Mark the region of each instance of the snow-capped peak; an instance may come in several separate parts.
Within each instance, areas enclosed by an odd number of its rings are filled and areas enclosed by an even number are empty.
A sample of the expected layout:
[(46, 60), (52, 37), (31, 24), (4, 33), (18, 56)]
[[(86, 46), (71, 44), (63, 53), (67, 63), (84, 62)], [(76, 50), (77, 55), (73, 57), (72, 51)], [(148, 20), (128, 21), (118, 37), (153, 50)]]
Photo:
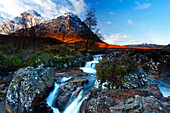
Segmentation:
[(75, 17), (76, 15), (71, 12), (66, 12), (68, 13), (64, 13), (64, 16), (68, 16)]
[(29, 11), (25, 11), (24, 13), (20, 13), (22, 14), (20, 15), (25, 14), (29, 16), (34, 16), (41, 17), (41, 15), (37, 12), (33, 10), (27, 10)]

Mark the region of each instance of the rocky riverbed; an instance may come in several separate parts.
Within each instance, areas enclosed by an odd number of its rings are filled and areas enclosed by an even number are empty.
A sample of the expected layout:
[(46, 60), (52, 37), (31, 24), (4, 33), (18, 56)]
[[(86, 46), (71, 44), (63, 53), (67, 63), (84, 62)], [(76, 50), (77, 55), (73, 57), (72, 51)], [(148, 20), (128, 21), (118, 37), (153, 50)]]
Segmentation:
[[(22, 68), (10, 75), (12, 80), (8, 89), (8, 85), (7, 83), (9, 79), (3, 78), (1, 85), (2, 85), (1, 92), (4, 91), (4, 96), (1, 101), (0, 107), (3, 113), (6, 105), (6, 111), (9, 113), (19, 112), (20, 113), (26, 112), (35, 113), (53, 113), (51, 112), (57, 113), (61, 112), (68, 113), (77, 112), (84, 113), (100, 113), (133, 112), (147, 112), (166, 113), (170, 112), (170, 97), (164, 97), (160, 90), (159, 85), (155, 79), (146, 73), (144, 71), (142, 68), (138, 68), (133, 72), (129, 73), (127, 77), (125, 75), (121, 86), (114, 86), (111, 82), (107, 81), (103, 82), (96, 77), (95, 73), (95, 64), (99, 62), (88, 62), (90, 67), (86, 68), (92, 70), (92, 73), (85, 73), (81, 70), (77, 69), (71, 70), (67, 72), (61, 73), (56, 73), (53, 68), (46, 67), (42, 67), (36, 68), (30, 67)], [(49, 98), (54, 91), (57, 85), (57, 89), (51, 101)], [(6, 95), (6, 101), (3, 100)], [(99, 59), (101, 58), (96, 58), (95, 61)], [(49, 99), (51, 102), (49, 105)]]
[[(160, 92), (159, 88), (155, 82), (147, 77), (147, 84), (142, 87), (138, 88), (129, 88), (131, 87), (126, 88), (122, 88), (110, 87), (111, 86), (107, 83), (102, 83), (98, 80), (96, 80), (95, 84), (90, 94), (89, 98), (84, 101), (81, 108), (80, 112), (85, 113), (115, 113), (120, 112), (118, 113), (130, 112), (134, 113), (135, 112), (142, 112), (146, 113), (150, 112), (161, 113), (166, 113), (170, 112), (170, 102), (169, 97), (167, 98), (163, 97), (162, 93)], [(131, 81), (131, 84), (135, 84), (136, 80), (135, 82)]]

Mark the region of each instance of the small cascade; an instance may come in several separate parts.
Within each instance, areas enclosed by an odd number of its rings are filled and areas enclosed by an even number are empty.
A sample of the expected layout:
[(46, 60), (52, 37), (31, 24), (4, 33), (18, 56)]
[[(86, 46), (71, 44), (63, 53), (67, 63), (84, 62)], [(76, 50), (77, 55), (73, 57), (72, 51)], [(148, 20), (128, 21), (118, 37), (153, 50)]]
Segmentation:
[(59, 87), (65, 84), (65, 82), (72, 78), (73, 77), (70, 77), (66, 78), (68, 77), (63, 77), (61, 80), (61, 84), (57, 84), (55, 81), (54, 85), (54, 89), (49, 95), (46, 99), (47, 100), (47, 104), (52, 108), (54, 113), (60, 113), (58, 109), (58, 108), (53, 107), (53, 103), (55, 98), (56, 98), (58, 93)]
[(65, 113), (78, 113), (79, 111), (80, 106), (81, 106), (83, 99), (82, 101), (83, 94), (83, 90), (82, 90), (74, 101), (68, 106), (64, 112)]
[(95, 70), (96, 64), (98, 64), (100, 59), (101, 60), (102, 60), (102, 56), (104, 55), (94, 55), (93, 57), (93, 61), (90, 61), (86, 62), (85, 67), (80, 67), (81, 70), (83, 70), (83, 72), (91, 74), (95, 74), (96, 72), (96, 68)]
[[(79, 91), (81, 87), (80, 87), (75, 90), (77, 91), (74, 91), (70, 97), (68, 104), (69, 104), (73, 101), (74, 97), (76, 96), (78, 91)], [(70, 105), (68, 105), (68, 106), (69, 106)]]
[(47, 104), (52, 108), (54, 113), (60, 113), (58, 109), (53, 107), (52, 105), (56, 96), (58, 92), (58, 90), (60, 86), (59, 84), (55, 83), (54, 84), (54, 89), (49, 95), (46, 100), (47, 100)]
[(99, 54), (101, 55), (94, 55), (93, 57), (93, 61), (97, 61), (102, 60), (102, 58), (103, 54)]
[(47, 100), (47, 104), (50, 106), (52, 106), (55, 96), (58, 92), (58, 90), (60, 86), (59, 84), (55, 83), (54, 85), (54, 89), (49, 95), (46, 100)]
[[(79, 67), (85, 72), (93, 75), (95, 76), (91, 76), (89, 80), (88, 84), (86, 84), (86, 88), (83, 88), (79, 93), (80, 88), (81, 88), (83, 87), (78, 87), (76, 91), (72, 92), (72, 96), (71, 94), (69, 101), (67, 102), (67, 106), (63, 113), (78, 113), (83, 102), (87, 97), (89, 94), (91, 90), (94, 85), (94, 83), (96, 79), (95, 75), (96, 71), (96, 64), (100, 62), (97, 60), (101, 60), (102, 59), (102, 55), (94, 55), (93, 60), (93, 61), (86, 62), (85, 67)], [(49, 95), (46, 100), (47, 100), (47, 104), (52, 108), (54, 113), (60, 113), (59, 109), (53, 106), (53, 102), (54, 102), (58, 94), (59, 88), (64, 85), (68, 83), (72, 77), (62, 77), (57, 84), (57, 82), (54, 83), (54, 89)], [(56, 77), (57, 76), (59, 75), (64, 73), (56, 73)], [(75, 96), (78, 95), (77, 97)]]

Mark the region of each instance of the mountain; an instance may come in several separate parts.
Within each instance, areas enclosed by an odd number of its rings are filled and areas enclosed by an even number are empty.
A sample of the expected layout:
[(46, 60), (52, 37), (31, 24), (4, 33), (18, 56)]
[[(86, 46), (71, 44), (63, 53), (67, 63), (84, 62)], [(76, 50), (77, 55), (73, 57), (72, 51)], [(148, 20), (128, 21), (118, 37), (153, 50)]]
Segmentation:
[(168, 46), (163, 47), (163, 49), (170, 49), (170, 44), (166, 45)]
[(98, 37), (98, 36), (93, 33), (87, 26), (84, 22), (82, 22), (78, 16), (73, 14), (74, 13), (68, 12), (70, 13), (64, 13), (66, 14), (57, 17), (57, 18), (50, 20), (45, 23), (40, 25), (41, 30), (39, 31), (43, 32), (41, 31), (45, 32), (45, 37), (52, 37), (64, 42), (72, 43), (76, 42), (85, 41), (86, 38), (87, 40), (87, 34), (91, 33), (91, 37), (89, 39), (94, 41), (97, 42), (102, 42)]
[(37, 12), (33, 10), (29, 10), (27, 11), (26, 11), (22, 13), (18, 16), (14, 18), (15, 24), (23, 26), (27, 25), (26, 26), (26, 28), (29, 28), (36, 25), (44, 22), (45, 21), (38, 12)]
[(151, 44), (145, 43), (141, 44), (136, 44), (130, 45), (126, 45), (124, 46), (131, 47), (142, 47), (156, 49), (163, 49), (161, 48), (165, 47), (165, 45)]
[[(85, 42), (87, 38), (89, 33), (91, 34), (89, 38), (91, 40), (95, 42), (102, 42), (98, 37), (98, 36), (91, 31), (84, 22), (82, 22), (78, 16), (73, 14), (74, 13), (69, 12), (59, 16), (53, 19), (45, 21), (45, 22), (32, 27), (29, 30), (29, 34), (35, 34), (37, 38), (38, 37), (48, 38), (46, 37), (54, 38), (63, 42), (71, 43), (80, 42)], [(16, 33), (16, 35), (22, 35), (23, 31), (22, 30), (18, 30)]]
[[(39, 40), (39, 38), (43, 38), (50, 39), (52, 38), (62, 42), (70, 43), (83, 42), (83, 43), (86, 42), (87, 38), (89, 38), (89, 44), (92, 45), (96, 45), (97, 47), (104, 48), (128, 48), (147, 49), (148, 47), (149, 46), (137, 45), (139, 46), (129, 45), (129, 47), (126, 46), (114, 45), (104, 43), (97, 35), (92, 32), (84, 22), (82, 22), (80, 18), (76, 15), (70, 12), (66, 13), (55, 18), (50, 20), (45, 20), (41, 17), (42, 16), (35, 11), (31, 10), (25, 12), (20, 14), (21, 15), (17, 17), (13, 19), (15, 20), (11, 20), (4, 24), (2, 24), (3, 32), (7, 34), (9, 33), (13, 33), (14, 36), (29, 37), (33, 40), (36, 36)], [(2, 33), (1, 30), (0, 33)], [(5, 28), (4, 26), (5, 24)]]
[(3, 17), (0, 17), (0, 34), (7, 34), (12, 33), (20, 29), (25, 28), (29, 28), (36, 25), (44, 22), (45, 21), (41, 16), (40, 14), (33, 10), (29, 10), (27, 11), (26, 11), (22, 13), (18, 16), (13, 19), (14, 20), (3, 19)]

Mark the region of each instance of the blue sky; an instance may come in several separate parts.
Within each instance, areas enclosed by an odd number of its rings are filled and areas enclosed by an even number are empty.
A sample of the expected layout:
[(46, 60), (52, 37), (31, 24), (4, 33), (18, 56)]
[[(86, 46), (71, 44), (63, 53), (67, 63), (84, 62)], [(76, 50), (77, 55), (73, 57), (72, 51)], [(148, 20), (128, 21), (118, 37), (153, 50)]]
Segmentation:
[(70, 11), (76, 14), (83, 20), (86, 13), (90, 8), (96, 8), (96, 15), (98, 22), (98, 26), (100, 29), (100, 31), (105, 38), (105, 41), (112, 44), (129, 44), (146, 43), (165, 44), (169, 44), (170, 42), (170, 0), (0, 0), (0, 16), (6, 18), (4, 17), (10, 18), (14, 17), (18, 15), (23, 11), (31, 9), (35, 10), (40, 13), (43, 17), (48, 18), (52, 18), (56, 16), (64, 13)]

